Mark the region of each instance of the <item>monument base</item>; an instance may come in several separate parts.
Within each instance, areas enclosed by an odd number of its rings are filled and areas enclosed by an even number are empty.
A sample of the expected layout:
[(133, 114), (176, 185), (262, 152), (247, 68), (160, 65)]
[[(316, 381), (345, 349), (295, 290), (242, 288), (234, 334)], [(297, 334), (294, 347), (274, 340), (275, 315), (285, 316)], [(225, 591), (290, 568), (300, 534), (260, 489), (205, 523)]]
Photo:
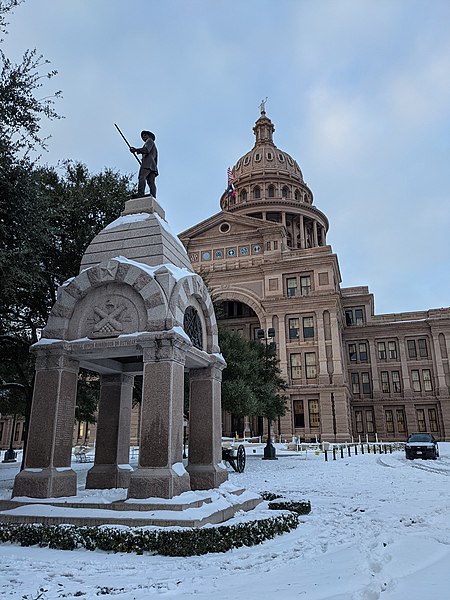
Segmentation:
[(132, 468), (127, 465), (129, 468), (122, 468), (118, 465), (94, 465), (87, 473), (85, 488), (88, 489), (101, 489), (124, 488), (128, 488), (129, 485)]
[(207, 524), (217, 524), (222, 523), (233, 517), (237, 512), (253, 510), (262, 500), (259, 495), (226, 483), (223, 488), (199, 492), (188, 492), (170, 500), (153, 498), (149, 501), (124, 501), (125, 489), (120, 499), (98, 503), (86, 501), (87, 497), (48, 499), (40, 503), (17, 500), (0, 500), (0, 523), (20, 524), (41, 523), (47, 525), (71, 524), (81, 526), (122, 525), (133, 527), (155, 526), (160, 527), (201, 527)]
[(202, 465), (188, 465), (187, 470), (190, 476), (191, 486), (192, 490), (206, 490), (214, 488), (217, 488), (228, 479), (228, 475), (227, 470), (219, 467), (220, 466)]
[(12, 496), (17, 497), (24, 496), (34, 498), (55, 498), (72, 496), (76, 496), (77, 492), (77, 477), (75, 472), (69, 467), (66, 468), (25, 469), (18, 474), (15, 479)]
[(179, 495), (183, 492), (191, 490), (190, 479), (188, 472), (183, 469), (185, 471), (179, 475), (173, 468), (147, 468), (139, 467), (131, 473), (130, 481), (128, 491), (128, 499), (134, 498), (138, 499), (154, 497), (169, 499)]

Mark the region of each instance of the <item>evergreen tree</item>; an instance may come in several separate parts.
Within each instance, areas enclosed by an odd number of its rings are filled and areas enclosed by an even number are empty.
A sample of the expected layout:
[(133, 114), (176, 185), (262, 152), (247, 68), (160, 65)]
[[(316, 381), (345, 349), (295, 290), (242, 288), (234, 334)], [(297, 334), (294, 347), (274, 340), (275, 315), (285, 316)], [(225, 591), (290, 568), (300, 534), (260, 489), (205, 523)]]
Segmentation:
[(257, 382), (256, 394), (258, 402), (257, 414), (266, 418), (268, 427), (268, 444), (270, 444), (270, 436), (271, 424), (276, 418), (285, 414), (286, 410), (286, 402), (287, 398), (281, 393), (287, 388), (287, 384), (281, 376), (276, 351), (276, 345), (273, 343), (266, 344), (261, 342), (254, 342), (257, 349), (259, 360), (259, 370)]
[(257, 382), (255, 375), (259, 370), (259, 364), (258, 355), (254, 346), (237, 333), (225, 328), (219, 328), (219, 340), (221, 352), (227, 363), (227, 367), (223, 370), (222, 385), (222, 408), (228, 412), (238, 417), (257, 414), (258, 403), (255, 391)]
[(286, 408), (286, 398), (281, 394), (287, 387), (286, 382), (282, 379), (274, 344), (266, 345), (257, 341), (247, 341), (238, 334), (225, 328), (219, 328), (219, 342), (222, 353), (228, 365), (223, 372), (222, 389), (222, 408), (236, 417), (253, 416), (262, 416), (267, 418), (269, 425), (276, 418), (285, 414)]

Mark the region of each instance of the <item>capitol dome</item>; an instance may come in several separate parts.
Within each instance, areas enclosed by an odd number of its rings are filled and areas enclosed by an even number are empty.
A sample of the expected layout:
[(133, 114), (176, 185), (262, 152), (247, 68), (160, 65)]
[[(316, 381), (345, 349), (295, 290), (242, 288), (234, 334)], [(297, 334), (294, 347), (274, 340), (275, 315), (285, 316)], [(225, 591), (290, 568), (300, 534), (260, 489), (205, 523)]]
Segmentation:
[(328, 230), (328, 221), (325, 215), (313, 206), (313, 194), (304, 181), (302, 172), (296, 160), (288, 153), (277, 148), (273, 141), (274, 125), (265, 112), (263, 103), (260, 116), (253, 129), (256, 138), (254, 147), (240, 158), (231, 170), (231, 178), (234, 190), (230, 188), (223, 193), (220, 202), (222, 211), (236, 213), (268, 221), (281, 223), (286, 226), (288, 246), (293, 249), (327, 245), (325, 237)]

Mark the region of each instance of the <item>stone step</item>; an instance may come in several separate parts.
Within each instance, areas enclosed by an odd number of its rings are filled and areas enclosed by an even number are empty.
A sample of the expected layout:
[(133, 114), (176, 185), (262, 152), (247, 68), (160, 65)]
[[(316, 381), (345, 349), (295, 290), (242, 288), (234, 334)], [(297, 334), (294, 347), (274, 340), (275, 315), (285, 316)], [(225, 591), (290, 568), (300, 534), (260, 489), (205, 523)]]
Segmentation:
[(133, 527), (155, 526), (160, 527), (178, 526), (183, 527), (200, 527), (204, 525), (222, 523), (233, 517), (236, 512), (252, 510), (261, 502), (261, 498), (256, 494), (239, 488), (217, 498), (217, 494), (196, 501), (176, 503), (176, 499), (163, 502), (142, 503), (138, 502), (128, 503), (123, 501), (100, 504), (75, 502), (17, 502), (13, 500), (0, 502), (0, 522), (19, 524), (41, 523), (47, 525), (73, 524), (81, 526), (122, 525)]

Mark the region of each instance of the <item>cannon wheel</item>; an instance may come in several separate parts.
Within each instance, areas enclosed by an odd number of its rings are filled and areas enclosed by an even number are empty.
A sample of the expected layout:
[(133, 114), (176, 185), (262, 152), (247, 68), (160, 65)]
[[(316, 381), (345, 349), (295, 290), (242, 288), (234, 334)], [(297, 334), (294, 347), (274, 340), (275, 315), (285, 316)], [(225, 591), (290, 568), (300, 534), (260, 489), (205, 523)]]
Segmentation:
[(238, 447), (236, 459), (236, 471), (240, 473), (244, 472), (246, 461), (246, 456), (245, 449), (243, 445), (239, 445)]

